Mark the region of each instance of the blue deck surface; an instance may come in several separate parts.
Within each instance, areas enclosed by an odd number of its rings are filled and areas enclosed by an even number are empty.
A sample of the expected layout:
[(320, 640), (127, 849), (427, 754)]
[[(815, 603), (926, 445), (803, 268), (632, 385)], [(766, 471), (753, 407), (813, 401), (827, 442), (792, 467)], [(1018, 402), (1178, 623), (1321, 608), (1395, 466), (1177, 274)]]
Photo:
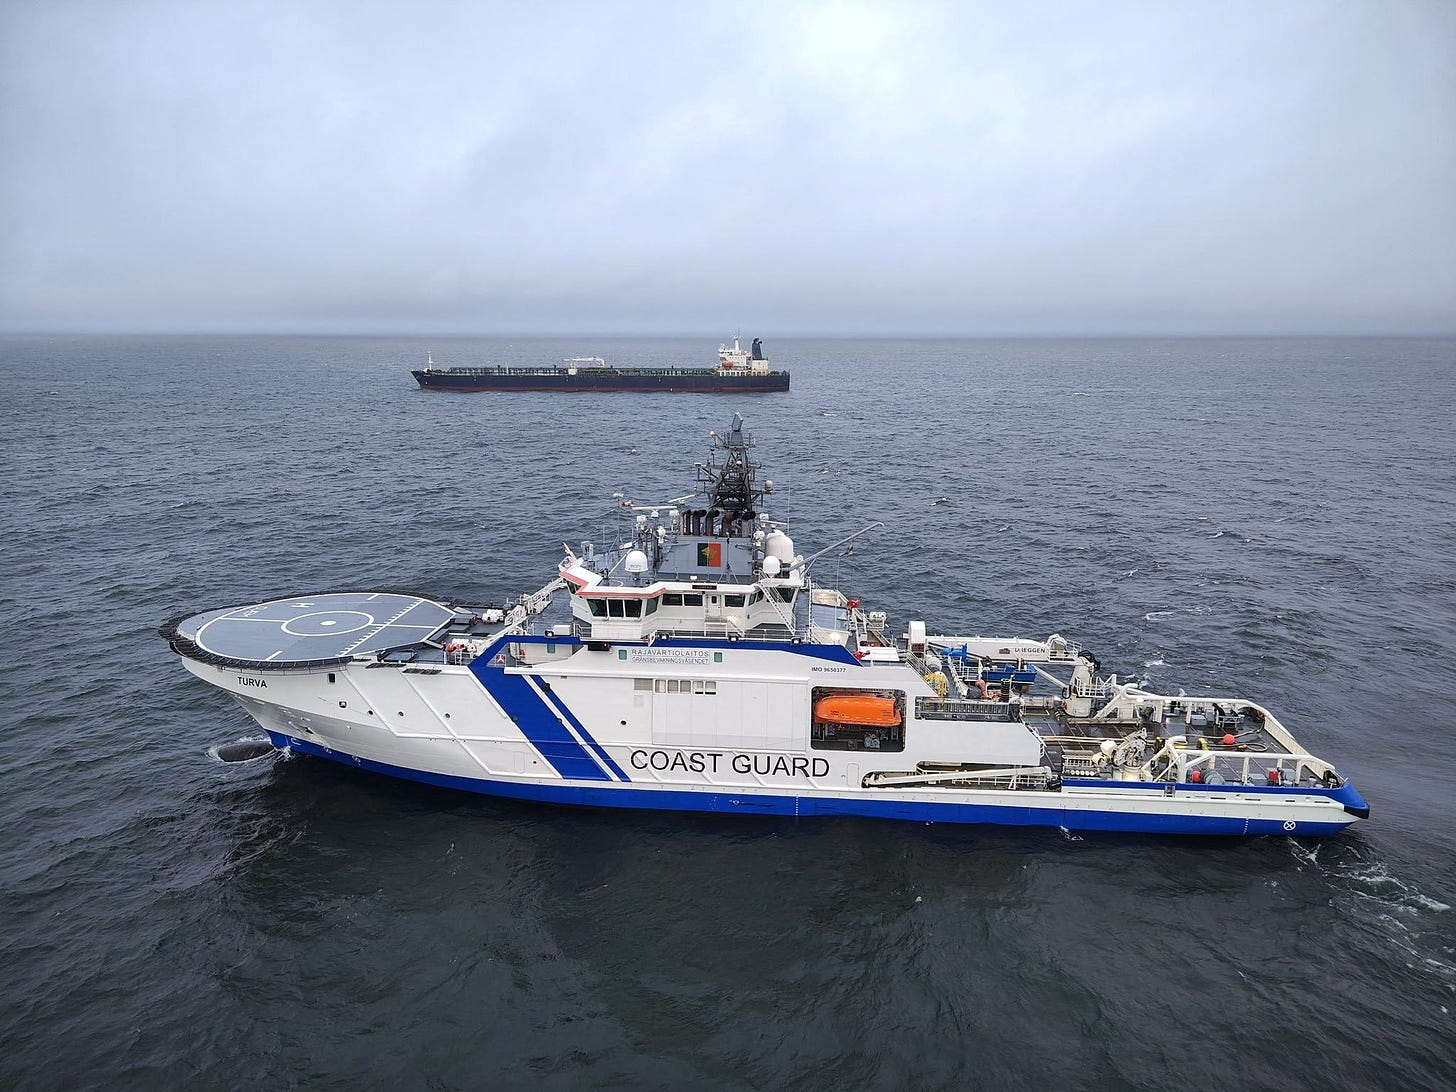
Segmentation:
[(205, 651), (222, 657), (282, 664), (320, 660), (377, 651), (416, 642), (430, 636), (457, 613), (443, 604), (415, 596), (382, 592), (343, 592), (290, 598), (199, 614), (177, 627)]

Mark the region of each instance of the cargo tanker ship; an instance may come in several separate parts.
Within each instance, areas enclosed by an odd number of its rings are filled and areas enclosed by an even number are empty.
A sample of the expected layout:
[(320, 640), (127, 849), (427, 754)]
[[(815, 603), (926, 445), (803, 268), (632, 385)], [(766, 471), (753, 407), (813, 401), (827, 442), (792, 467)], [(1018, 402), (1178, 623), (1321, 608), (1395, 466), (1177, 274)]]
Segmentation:
[(461, 392), (507, 391), (630, 392), (763, 393), (789, 391), (790, 372), (772, 369), (762, 354), (761, 339), (754, 338), (750, 348), (744, 349), (736, 335), (731, 345), (720, 345), (718, 365), (704, 368), (678, 368), (612, 367), (602, 357), (573, 357), (556, 366), (542, 367), (493, 366), (458, 368), (437, 368), (429, 355), (425, 368), (411, 372), (422, 389)]

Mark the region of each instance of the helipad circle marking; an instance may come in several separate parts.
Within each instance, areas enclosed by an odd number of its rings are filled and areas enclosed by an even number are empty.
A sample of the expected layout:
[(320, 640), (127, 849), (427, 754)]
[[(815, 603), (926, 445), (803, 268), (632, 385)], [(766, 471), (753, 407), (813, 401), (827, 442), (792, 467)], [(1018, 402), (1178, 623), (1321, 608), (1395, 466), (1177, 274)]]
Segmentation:
[[(341, 610), (333, 611), (313, 612), (290, 619), (282, 624), (283, 631), (291, 636), (306, 637), (329, 636), (357, 632), (376, 624), (374, 617), (366, 612)], [(359, 620), (346, 628), (337, 628), (355, 619)]]

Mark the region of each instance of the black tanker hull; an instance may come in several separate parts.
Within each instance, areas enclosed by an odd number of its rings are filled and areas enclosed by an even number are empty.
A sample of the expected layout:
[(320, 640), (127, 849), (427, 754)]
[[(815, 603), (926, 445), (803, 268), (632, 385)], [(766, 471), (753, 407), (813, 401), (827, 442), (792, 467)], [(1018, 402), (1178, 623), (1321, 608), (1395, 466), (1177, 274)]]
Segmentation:
[(711, 369), (600, 369), (582, 370), (573, 375), (567, 372), (543, 373), (512, 369), (458, 369), (435, 371), (417, 370), (412, 372), (422, 389), (459, 392), (510, 391), (557, 391), (578, 392), (765, 393), (789, 391), (790, 377), (786, 370), (754, 375), (730, 375)]

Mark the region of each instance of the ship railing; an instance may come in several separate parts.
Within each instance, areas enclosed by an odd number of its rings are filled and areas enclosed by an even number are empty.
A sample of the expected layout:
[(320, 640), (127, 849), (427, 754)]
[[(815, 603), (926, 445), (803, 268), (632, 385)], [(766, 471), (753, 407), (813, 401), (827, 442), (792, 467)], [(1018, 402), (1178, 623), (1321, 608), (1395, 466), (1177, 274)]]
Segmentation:
[(550, 607), (553, 593), (567, 587), (565, 579), (557, 577), (534, 592), (521, 594), (516, 605), (506, 612), (503, 622), (503, 630), (510, 630), (520, 626), (530, 618), (541, 613)]
[(911, 772), (884, 771), (867, 774), (862, 780), (863, 787), (905, 788), (942, 786), (950, 788), (1015, 789), (1045, 790), (1050, 784), (1052, 771), (1046, 766), (1028, 767), (997, 767), (978, 770), (956, 769), (924, 769)]
[(705, 619), (703, 624), (705, 635), (727, 638), (731, 637), (740, 638), (744, 635), (745, 631), (741, 623), (733, 619), (724, 617), (720, 619)]
[(1058, 696), (1038, 695), (1023, 695), (1019, 700), (1024, 712), (1051, 713), (1061, 708), (1063, 699)]
[(1308, 753), (1253, 750), (1231, 750), (1190, 748), (1178, 737), (1174, 737), (1142, 766), (1143, 775), (1154, 780), (1219, 784), (1264, 785), (1297, 785), (1313, 783), (1334, 787), (1343, 783), (1333, 766), (1325, 760)]
[(1061, 773), (1063, 777), (1097, 778), (1102, 774), (1099, 762), (1099, 756), (1091, 753), (1085, 754), (1064, 754)]
[[(649, 641), (678, 638), (712, 638), (728, 641), (757, 642), (782, 642), (795, 639), (795, 632), (790, 628), (775, 624), (759, 625), (747, 630), (738, 621), (705, 621), (689, 625), (660, 626), (641, 634), (642, 639)], [(573, 635), (581, 641), (606, 640), (623, 645), (636, 643), (632, 638), (616, 637), (593, 637), (593, 623), (578, 619), (572, 619)]]
[(1008, 722), (1020, 720), (1020, 709), (1018, 703), (1011, 703), (928, 697), (917, 697), (915, 708), (917, 718), (925, 720), (978, 721), (995, 721)]
[(759, 626), (748, 631), (732, 623), (706, 622), (697, 626), (660, 629), (650, 636), (658, 638), (714, 638), (722, 640), (749, 642), (782, 642), (793, 638), (792, 632), (774, 625), (772, 632), (765, 632), (767, 627)]
[(904, 654), (905, 661), (919, 674), (923, 675), (942, 670), (941, 662), (939, 657), (929, 657), (907, 649)]

